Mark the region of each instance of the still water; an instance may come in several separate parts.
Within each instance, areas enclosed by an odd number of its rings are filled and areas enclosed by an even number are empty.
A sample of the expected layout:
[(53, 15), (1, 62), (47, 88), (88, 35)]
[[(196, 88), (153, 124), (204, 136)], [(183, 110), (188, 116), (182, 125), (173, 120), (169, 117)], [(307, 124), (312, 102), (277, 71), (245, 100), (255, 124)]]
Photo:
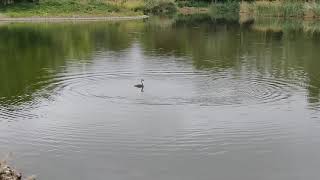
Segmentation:
[[(37, 174), (38, 179), (49, 180), (61, 179), (70, 180), (152, 180), (213, 180), (303, 180), (319, 179), (320, 155), (320, 33), (295, 26), (291, 28), (268, 27), (268, 23), (239, 24), (237, 20), (224, 20), (207, 17), (176, 17), (120, 22), (44, 23), (2, 23), (0, 27), (0, 155), (13, 154), (10, 162), (28, 175)], [(142, 77), (145, 81), (144, 93), (133, 87)]]

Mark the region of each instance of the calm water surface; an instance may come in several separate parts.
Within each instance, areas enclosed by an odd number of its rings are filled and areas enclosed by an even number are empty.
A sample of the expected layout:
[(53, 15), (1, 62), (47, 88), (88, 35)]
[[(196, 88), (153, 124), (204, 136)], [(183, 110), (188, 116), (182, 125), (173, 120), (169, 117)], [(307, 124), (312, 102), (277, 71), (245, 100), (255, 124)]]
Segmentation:
[[(320, 156), (320, 34), (302, 29), (271, 30), (258, 23), (254, 25), (239, 25), (237, 20), (224, 21), (205, 17), (195, 19), (180, 17), (174, 19), (156, 18), (142, 21), (41, 24), (0, 24), (0, 154), (3, 158), (7, 153), (13, 153), (11, 163), (24, 172), (37, 175), (39, 179), (94, 180), (212, 180), (310, 180), (319, 178)], [(143, 77), (146, 86), (143, 92), (133, 87)]]

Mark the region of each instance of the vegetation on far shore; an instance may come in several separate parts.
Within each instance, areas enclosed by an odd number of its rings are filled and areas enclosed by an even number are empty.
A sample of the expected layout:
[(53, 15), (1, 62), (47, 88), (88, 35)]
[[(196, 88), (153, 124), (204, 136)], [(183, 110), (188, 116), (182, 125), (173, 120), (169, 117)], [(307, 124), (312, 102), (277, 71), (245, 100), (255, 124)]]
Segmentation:
[(177, 11), (177, 3), (173, 0), (42, 0), (34, 2), (27, 1), (27, 0), (19, 2), (7, 4), (1, 4), (1, 0), (0, 1), (0, 17), (64, 17), (77, 16), (81, 17), (100, 16), (134, 16), (153, 13), (154, 14), (173, 13)]
[(274, 17), (306, 17), (311, 18), (320, 17), (320, 0), (318, 0), (311, 2), (305, 2), (305, 0), (285, 0), (269, 2), (270, 1), (257, 1), (253, 0), (249, 1), (231, 0), (0, 0), (0, 17), (68, 17), (115, 16), (134, 16), (146, 14), (165, 14), (178, 12), (187, 14), (208, 12), (213, 13), (218, 16), (222, 16), (231, 17), (238, 13), (249, 13), (255, 16)]
[(213, 1), (211, 0), (0, 0), (0, 17), (71, 17), (75, 16), (79, 17), (102, 16), (135, 16), (145, 14), (169, 14), (177, 12), (178, 8), (191, 7), (186, 11), (193, 13), (199, 12), (197, 8), (202, 8), (202, 11), (207, 11)]
[(260, 17), (277, 17), (290, 18), (294, 17), (299, 18), (319, 18), (320, 16), (320, 1), (308, 2), (303, 1), (305, 0), (281, 0), (283, 1), (279, 1), (271, 2), (267, 1), (247, 2), (241, 3), (241, 8), (240, 12), (245, 13), (252, 14), (253, 16)]
[(4, 6), (0, 6), (0, 14), (9, 17), (35, 17), (33, 16), (42, 17), (48, 16), (53, 17), (78, 16), (127, 16), (142, 15), (142, 12), (134, 10), (139, 7), (142, 3), (138, 0), (134, 0), (129, 3), (124, 3), (116, 1), (92, 0), (42, 0), (38, 3), (23, 2), (11, 4)]

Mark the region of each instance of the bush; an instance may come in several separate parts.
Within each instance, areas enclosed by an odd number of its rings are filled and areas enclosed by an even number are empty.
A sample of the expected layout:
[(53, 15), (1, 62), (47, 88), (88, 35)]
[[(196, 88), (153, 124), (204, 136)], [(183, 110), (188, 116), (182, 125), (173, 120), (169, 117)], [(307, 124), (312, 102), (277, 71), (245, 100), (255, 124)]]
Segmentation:
[(168, 14), (173, 13), (177, 11), (177, 9), (176, 5), (173, 0), (146, 0), (146, 4), (144, 8), (144, 13), (149, 14), (149, 13), (154, 14)]
[(195, 0), (177, 0), (176, 2), (179, 7), (208, 7), (210, 5), (211, 1), (201, 1), (197, 0), (199, 1)]
[(234, 19), (238, 18), (239, 14), (240, 7), (238, 2), (234, 1), (229, 1), (225, 3), (221, 3), (213, 4), (210, 6), (210, 8), (209, 12), (211, 16), (219, 18), (229, 18)]

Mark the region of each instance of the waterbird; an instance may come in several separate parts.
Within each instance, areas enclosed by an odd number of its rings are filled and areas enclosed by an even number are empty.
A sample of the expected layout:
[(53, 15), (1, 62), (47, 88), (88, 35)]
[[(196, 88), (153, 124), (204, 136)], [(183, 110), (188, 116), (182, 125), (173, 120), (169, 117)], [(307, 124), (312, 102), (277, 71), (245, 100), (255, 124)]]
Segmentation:
[(143, 83), (144, 79), (141, 79), (141, 84), (137, 84), (133, 86), (137, 88), (142, 88), (143, 89), (144, 88), (144, 84)]

